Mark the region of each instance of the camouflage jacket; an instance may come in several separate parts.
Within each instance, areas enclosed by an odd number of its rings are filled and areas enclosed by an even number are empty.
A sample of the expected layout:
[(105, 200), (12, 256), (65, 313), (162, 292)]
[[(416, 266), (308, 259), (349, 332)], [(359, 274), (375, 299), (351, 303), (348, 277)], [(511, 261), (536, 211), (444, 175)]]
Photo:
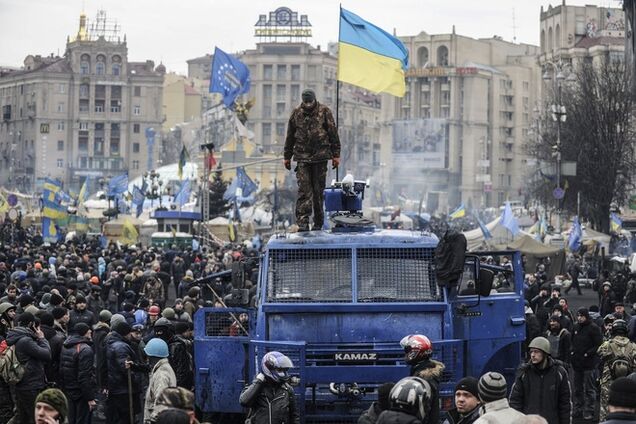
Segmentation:
[(287, 160), (294, 158), (297, 162), (320, 162), (340, 157), (340, 142), (335, 122), (332, 113), (328, 107), (316, 102), (316, 106), (310, 111), (306, 111), (300, 106), (294, 109), (289, 120), (283, 158)]
[(627, 360), (631, 363), (632, 371), (636, 370), (636, 344), (632, 343), (627, 337), (620, 336), (616, 336), (602, 343), (598, 350), (598, 354), (600, 358), (602, 366), (602, 370), (601, 381), (611, 382), (612, 380), (611, 366), (615, 357), (611, 345), (614, 345), (615, 349), (620, 352), (625, 354)]

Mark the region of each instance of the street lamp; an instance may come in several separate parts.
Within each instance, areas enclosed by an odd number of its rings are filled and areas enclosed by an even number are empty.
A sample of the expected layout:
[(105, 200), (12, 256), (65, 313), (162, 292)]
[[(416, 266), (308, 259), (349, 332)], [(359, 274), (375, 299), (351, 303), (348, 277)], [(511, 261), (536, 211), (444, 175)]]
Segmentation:
[(545, 81), (553, 80), (553, 91), (557, 97), (553, 100), (557, 103), (550, 106), (551, 119), (557, 123), (557, 137), (555, 145), (552, 146), (553, 152), (552, 154), (556, 162), (556, 188), (554, 192), (554, 196), (557, 201), (557, 215), (556, 232), (560, 235), (562, 231), (561, 218), (562, 201), (564, 194), (561, 184), (561, 163), (562, 159), (561, 150), (561, 141), (560, 137), (561, 129), (561, 123), (566, 121), (567, 115), (565, 106), (561, 104), (562, 100), (562, 81), (572, 81), (576, 79), (573, 73), (569, 72), (563, 62), (556, 63), (548, 60), (545, 64), (551, 66), (552, 72), (549, 72), (547, 68), (542, 76)]

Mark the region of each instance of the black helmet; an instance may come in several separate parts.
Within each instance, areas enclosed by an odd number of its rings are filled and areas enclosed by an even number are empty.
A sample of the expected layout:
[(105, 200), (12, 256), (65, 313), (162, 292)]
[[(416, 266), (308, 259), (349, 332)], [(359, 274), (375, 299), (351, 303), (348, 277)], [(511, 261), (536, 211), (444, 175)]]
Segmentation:
[(171, 321), (164, 317), (160, 318), (154, 323), (154, 328), (161, 327), (172, 328), (174, 325)]
[(611, 330), (611, 335), (614, 336), (618, 335), (627, 336), (628, 332), (628, 327), (627, 322), (621, 319), (616, 319), (612, 325)]
[(611, 314), (607, 314), (604, 318), (604, 324), (606, 324), (613, 323), (616, 319), (615, 315)]
[(432, 391), (428, 382), (421, 378), (417, 377), (406, 377), (397, 382), (389, 394), (391, 409), (401, 411), (413, 416), (424, 422), (429, 414), (430, 408)]

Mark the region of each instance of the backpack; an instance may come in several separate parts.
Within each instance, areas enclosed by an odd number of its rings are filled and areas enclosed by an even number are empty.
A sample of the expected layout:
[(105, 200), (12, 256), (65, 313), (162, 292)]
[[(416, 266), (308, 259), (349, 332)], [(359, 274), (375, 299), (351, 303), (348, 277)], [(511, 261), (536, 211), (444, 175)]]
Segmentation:
[(15, 350), (15, 345), (7, 346), (5, 339), (0, 345), (0, 376), (7, 384), (14, 385), (21, 381), (25, 372), (25, 367), (18, 359)]
[(632, 373), (634, 370), (632, 366), (632, 358), (634, 357), (635, 351), (633, 343), (630, 343), (623, 348), (619, 347), (617, 344), (609, 342), (609, 347), (612, 354), (612, 359), (609, 364), (609, 369), (613, 380), (621, 377), (625, 377)]

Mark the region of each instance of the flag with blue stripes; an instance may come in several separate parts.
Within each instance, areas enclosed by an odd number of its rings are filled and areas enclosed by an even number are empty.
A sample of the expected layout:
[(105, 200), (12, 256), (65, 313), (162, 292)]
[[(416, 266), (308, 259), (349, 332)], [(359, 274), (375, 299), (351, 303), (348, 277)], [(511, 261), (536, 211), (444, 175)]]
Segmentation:
[(250, 90), (250, 73), (248, 67), (243, 63), (231, 55), (227, 54), (216, 46), (213, 58), (209, 92), (211, 93), (215, 92), (223, 94), (223, 102), (226, 107), (232, 109), (236, 98), (240, 95), (246, 93)]
[(243, 167), (239, 167), (237, 170), (236, 176), (224, 194), (223, 199), (229, 201), (234, 201), (237, 196), (237, 189), (241, 189), (239, 197), (244, 198), (240, 201), (245, 201), (252, 193), (256, 191), (257, 186), (246, 173)]
[(611, 231), (616, 233), (620, 232), (620, 231), (622, 227), (622, 221), (619, 216), (615, 213), (611, 213), (610, 216), (610, 227)]
[(461, 205), (457, 207), (454, 211), (450, 213), (449, 217), (451, 220), (460, 218), (465, 216), (466, 214), (466, 210), (463, 204), (463, 202)]

